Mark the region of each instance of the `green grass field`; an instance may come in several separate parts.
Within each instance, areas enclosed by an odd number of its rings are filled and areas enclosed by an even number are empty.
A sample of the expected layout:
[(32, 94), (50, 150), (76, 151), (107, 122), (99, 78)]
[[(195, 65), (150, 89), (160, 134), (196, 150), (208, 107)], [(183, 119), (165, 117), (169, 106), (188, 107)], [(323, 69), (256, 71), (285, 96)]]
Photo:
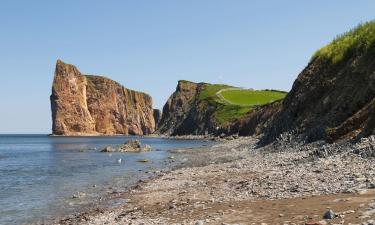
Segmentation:
[(221, 92), (221, 95), (229, 102), (233, 104), (240, 105), (246, 105), (250, 106), (259, 105), (263, 105), (284, 98), (286, 94), (285, 92), (274, 91), (258, 90), (252, 90), (244, 89), (242, 90), (238, 89), (236, 90), (225, 90)]
[[(224, 124), (234, 120), (240, 118), (251, 110), (254, 106), (267, 104), (273, 101), (281, 99), (285, 97), (286, 93), (278, 91), (258, 91), (242, 89), (232, 89), (231, 91), (232, 86), (227, 85), (215, 84), (207, 84), (207, 86), (203, 88), (199, 96), (199, 100), (207, 100), (211, 105), (215, 105), (216, 107), (215, 117), (220, 124)], [(219, 93), (217, 93), (221, 90), (224, 90)]]

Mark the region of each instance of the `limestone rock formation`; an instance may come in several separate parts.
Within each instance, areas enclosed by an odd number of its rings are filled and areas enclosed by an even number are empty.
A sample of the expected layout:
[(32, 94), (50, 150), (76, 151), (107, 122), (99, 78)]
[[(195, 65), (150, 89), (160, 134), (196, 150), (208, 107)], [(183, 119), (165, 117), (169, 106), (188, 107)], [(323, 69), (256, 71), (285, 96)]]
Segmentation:
[(103, 135), (126, 134), (142, 135), (151, 134), (155, 129), (155, 122), (153, 114), (152, 99), (149, 95), (125, 88), (116, 82), (104, 77), (88, 75), (82, 75), (76, 67), (58, 60), (56, 65), (51, 98), (50, 96), (53, 124), (52, 131), (54, 135)]

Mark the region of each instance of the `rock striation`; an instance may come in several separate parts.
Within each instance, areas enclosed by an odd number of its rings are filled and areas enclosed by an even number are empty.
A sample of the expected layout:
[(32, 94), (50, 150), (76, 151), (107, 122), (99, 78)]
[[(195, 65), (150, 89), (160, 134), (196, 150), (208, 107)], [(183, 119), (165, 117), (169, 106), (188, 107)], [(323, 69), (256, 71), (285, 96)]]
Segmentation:
[(110, 79), (100, 76), (84, 75), (74, 66), (57, 60), (56, 67), (52, 89), (51, 101), (52, 119), (53, 124), (52, 129), (52, 134), (57, 135), (114, 135), (118, 134), (145, 135), (153, 133), (155, 129), (155, 123), (152, 105), (152, 98), (147, 94), (131, 90)]

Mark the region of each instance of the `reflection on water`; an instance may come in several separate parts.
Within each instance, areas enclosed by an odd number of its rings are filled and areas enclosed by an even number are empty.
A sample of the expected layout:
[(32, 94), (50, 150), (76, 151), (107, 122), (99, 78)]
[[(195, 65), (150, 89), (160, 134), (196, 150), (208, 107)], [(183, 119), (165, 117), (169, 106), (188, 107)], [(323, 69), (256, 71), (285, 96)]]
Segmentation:
[[(100, 153), (101, 149), (109, 145), (117, 145), (135, 137), (49, 137), (45, 135), (0, 135), (0, 206), (0, 224), (17, 224), (49, 218), (54, 216), (73, 212), (82, 204), (86, 204), (95, 200), (108, 191), (109, 187), (122, 191), (129, 185), (146, 176), (144, 171), (162, 168), (169, 153), (165, 150), (184, 147), (192, 147), (204, 145), (203, 141), (183, 140), (176, 140), (136, 137), (141, 140), (142, 144), (147, 144), (162, 151), (156, 151), (137, 153)], [(72, 195), (77, 192), (83, 192), (87, 194), (81, 199), (73, 199)], [(151, 162), (144, 164), (136, 161), (146, 158)], [(121, 158), (122, 164), (117, 162)]]

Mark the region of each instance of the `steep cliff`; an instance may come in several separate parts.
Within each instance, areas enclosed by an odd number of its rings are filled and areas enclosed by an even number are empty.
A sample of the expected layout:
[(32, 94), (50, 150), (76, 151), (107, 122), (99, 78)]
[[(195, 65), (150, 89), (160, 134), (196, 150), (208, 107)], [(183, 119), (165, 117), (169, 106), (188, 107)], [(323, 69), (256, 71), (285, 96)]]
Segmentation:
[(162, 117), (159, 123), (157, 132), (163, 134), (173, 135), (192, 134), (192, 132), (197, 131), (199, 125), (197, 121), (191, 124), (191, 129), (187, 130), (183, 129), (189, 116), (191, 117), (191, 113), (194, 109), (196, 105), (197, 95), (199, 91), (205, 84), (200, 82), (199, 84), (187, 81), (179, 81), (176, 90), (170, 97), (167, 101), (163, 108)]
[(125, 88), (116, 82), (104, 77), (87, 75), (82, 75), (76, 67), (58, 60), (56, 66), (52, 90), (51, 101), (52, 118), (53, 122), (52, 132), (56, 135), (99, 135), (128, 134), (141, 135), (153, 133), (155, 129), (155, 123), (152, 106), (152, 98), (146, 94)]
[[(256, 111), (261, 108), (261, 105), (265, 105), (285, 96), (285, 92), (266, 90), (260, 91), (249, 89), (241, 89), (226, 85), (202, 83), (195, 83), (187, 81), (179, 81), (175, 92), (171, 95), (164, 107), (161, 121), (157, 133), (173, 135), (182, 135), (197, 134), (201, 135), (210, 134), (214, 135), (236, 133), (240, 132), (245, 133), (247, 128), (243, 127), (244, 122), (239, 123), (246, 115)], [(246, 100), (244, 96), (250, 97)]]
[(299, 75), (279, 110), (268, 124), (263, 141), (266, 143), (272, 141), (284, 132), (291, 132), (308, 141), (324, 139), (331, 141), (357, 139), (374, 133), (375, 123), (375, 116), (374, 112), (375, 100), (375, 22), (363, 24), (352, 30), (340, 36), (331, 43), (318, 51), (307, 66)]

